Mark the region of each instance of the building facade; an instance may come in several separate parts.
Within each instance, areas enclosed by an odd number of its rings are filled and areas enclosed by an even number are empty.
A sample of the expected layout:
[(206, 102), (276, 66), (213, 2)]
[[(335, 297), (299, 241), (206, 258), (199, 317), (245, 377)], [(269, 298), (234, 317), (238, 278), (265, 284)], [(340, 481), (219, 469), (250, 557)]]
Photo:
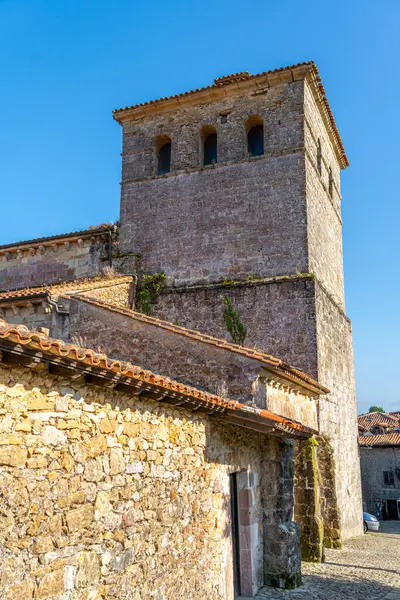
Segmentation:
[[(253, 76), (242, 73), (214, 80), (214, 84), (199, 90), (115, 111), (114, 116), (123, 129), (120, 248), (124, 256), (140, 256), (143, 273), (165, 272), (168, 277), (166, 291), (158, 296), (155, 314), (161, 318), (219, 337), (227, 335), (223, 319), (224, 298), (229, 297), (248, 330), (246, 344), (274, 354), (310, 373), (332, 392), (319, 403), (320, 433), (328, 439), (334, 451), (336, 477), (334, 495), (321, 500), (327, 528), (324, 537), (334, 543), (361, 532), (360, 510), (361, 495), (357, 440), (355, 384), (351, 325), (345, 313), (340, 182), (340, 171), (349, 164), (317, 70), (312, 62)], [(168, 169), (159, 170), (160, 150), (167, 146), (169, 159)], [(206, 144), (211, 135), (215, 145), (214, 158), (207, 165)], [(328, 514), (333, 504), (338, 504), (335, 516)]]
[(358, 416), (361, 475), (363, 502), (364, 510), (373, 514), (377, 514), (377, 502), (381, 507), (380, 518), (396, 520), (400, 519), (400, 412), (387, 413), (373, 412)]
[[(113, 112), (123, 129), (121, 222), (72, 233), (0, 246), (0, 436), (0, 474), (3, 486), (4, 523), (2, 584), (6, 600), (16, 597), (70, 599), (131, 598), (232, 600), (239, 595), (253, 596), (263, 584), (292, 588), (301, 582), (300, 557), (318, 562), (323, 557), (323, 546), (339, 547), (343, 539), (362, 532), (361, 500), (351, 326), (345, 314), (340, 203), (340, 171), (349, 164), (315, 65), (306, 63), (253, 76), (243, 73), (220, 78), (207, 88)], [(248, 333), (239, 345), (222, 317), (228, 300)]]

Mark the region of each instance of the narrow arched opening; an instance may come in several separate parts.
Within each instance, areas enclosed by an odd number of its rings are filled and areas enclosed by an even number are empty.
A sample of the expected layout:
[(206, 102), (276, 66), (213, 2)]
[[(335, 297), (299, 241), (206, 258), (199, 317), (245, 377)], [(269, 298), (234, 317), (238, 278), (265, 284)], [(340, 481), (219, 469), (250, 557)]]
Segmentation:
[(248, 119), (246, 124), (247, 136), (247, 148), (249, 156), (260, 156), (264, 154), (264, 123), (262, 118), (258, 115), (254, 115)]
[(157, 158), (157, 175), (163, 175), (171, 171), (171, 140), (167, 135), (163, 135), (158, 137), (156, 141), (155, 147)]
[(203, 166), (214, 164), (217, 162), (218, 155), (217, 148), (217, 132), (213, 126), (205, 126), (202, 130), (203, 156)]

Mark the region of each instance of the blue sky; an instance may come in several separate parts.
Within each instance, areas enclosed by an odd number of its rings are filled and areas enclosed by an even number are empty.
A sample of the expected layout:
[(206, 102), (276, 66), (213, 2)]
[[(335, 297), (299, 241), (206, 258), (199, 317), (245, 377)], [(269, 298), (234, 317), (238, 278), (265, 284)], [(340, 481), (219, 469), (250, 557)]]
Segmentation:
[(243, 70), (254, 73), (312, 59), (317, 63), (351, 164), (342, 177), (347, 312), (353, 321), (359, 410), (366, 411), (371, 403), (383, 405), (388, 410), (400, 409), (400, 393), (393, 376), (400, 375), (399, 263), (400, 255), (399, 147), (400, 131), (399, 102), (400, 92), (399, 53), (400, 4), (397, 0), (275, 1), (249, 0), (155, 1), (129, 0), (0, 0), (0, 66), (2, 89), (0, 96), (0, 191), (1, 213), (0, 244), (79, 229), (119, 218), (120, 128), (111, 118), (111, 109), (207, 85), (216, 77)]

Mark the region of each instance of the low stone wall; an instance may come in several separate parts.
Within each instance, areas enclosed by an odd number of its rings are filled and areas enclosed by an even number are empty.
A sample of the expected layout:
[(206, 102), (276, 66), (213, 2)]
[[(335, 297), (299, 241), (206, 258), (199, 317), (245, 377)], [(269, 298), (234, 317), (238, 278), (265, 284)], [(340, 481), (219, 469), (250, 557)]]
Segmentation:
[[(261, 523), (262, 511), (273, 520), (278, 496), (287, 485), (280, 472), (279, 440), (240, 428), (223, 424), (208, 417), (166, 407), (153, 401), (95, 387), (18, 367), (0, 366), (0, 600), (88, 600), (115, 599), (122, 600), (233, 599), (229, 477), (231, 472), (244, 470), (255, 474), (253, 492), (243, 491), (250, 499), (244, 510), (251, 516), (251, 523)], [(268, 482), (268, 503), (262, 507), (261, 488), (257, 483), (263, 477), (261, 469), (271, 454), (277, 481), (272, 487)], [(261, 586), (263, 577), (261, 524), (258, 537), (253, 535), (252, 544), (257, 544), (255, 583)]]

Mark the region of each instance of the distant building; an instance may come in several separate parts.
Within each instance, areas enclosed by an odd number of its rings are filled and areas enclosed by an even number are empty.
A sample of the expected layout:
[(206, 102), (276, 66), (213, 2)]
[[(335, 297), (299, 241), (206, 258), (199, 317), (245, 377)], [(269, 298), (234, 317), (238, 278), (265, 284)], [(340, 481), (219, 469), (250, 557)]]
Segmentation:
[(377, 501), (383, 502), (383, 518), (390, 519), (400, 519), (400, 411), (388, 413), (374, 412), (358, 416), (361, 473), (364, 511), (375, 514)]

